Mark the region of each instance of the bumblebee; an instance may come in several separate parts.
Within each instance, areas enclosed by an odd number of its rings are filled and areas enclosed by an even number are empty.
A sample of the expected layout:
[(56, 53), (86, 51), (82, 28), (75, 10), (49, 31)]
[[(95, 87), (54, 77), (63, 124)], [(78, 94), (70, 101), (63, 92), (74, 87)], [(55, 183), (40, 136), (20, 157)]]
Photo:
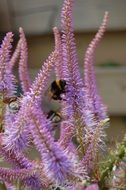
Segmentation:
[(10, 111), (14, 113), (16, 113), (19, 109), (20, 108), (19, 104), (18, 97), (14, 96), (10, 97), (5, 97), (3, 100), (4, 103), (8, 105)]
[(52, 99), (57, 100), (62, 100), (62, 99), (61, 95), (65, 93), (66, 91), (65, 92), (66, 81), (64, 80), (55, 80), (51, 83), (50, 92), (49, 93)]
[(52, 123), (56, 123), (55, 124), (60, 122), (61, 121), (61, 117), (60, 113), (52, 110), (50, 110), (47, 114), (47, 119), (50, 119)]

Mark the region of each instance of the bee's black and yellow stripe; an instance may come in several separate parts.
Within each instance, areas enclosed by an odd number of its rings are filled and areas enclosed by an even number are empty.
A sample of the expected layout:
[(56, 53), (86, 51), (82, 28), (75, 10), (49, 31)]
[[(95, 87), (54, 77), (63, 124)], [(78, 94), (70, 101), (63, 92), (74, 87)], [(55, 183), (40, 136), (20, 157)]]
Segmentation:
[(54, 80), (51, 84), (51, 90), (50, 88), (51, 93), (49, 94), (53, 94), (51, 96), (52, 99), (57, 100), (62, 100), (61, 95), (63, 93), (65, 93), (65, 89), (66, 81), (64, 80)]
[(62, 89), (61, 84), (61, 80), (55, 80), (57, 86), (61, 91)]

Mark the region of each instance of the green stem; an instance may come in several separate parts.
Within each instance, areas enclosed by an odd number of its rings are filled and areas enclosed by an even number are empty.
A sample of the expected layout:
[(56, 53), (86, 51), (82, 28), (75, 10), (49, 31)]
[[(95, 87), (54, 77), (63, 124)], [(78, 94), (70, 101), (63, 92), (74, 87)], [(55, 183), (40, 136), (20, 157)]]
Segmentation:
[(105, 180), (106, 182), (106, 180), (109, 176), (112, 171), (114, 164), (121, 160), (124, 156), (126, 153), (126, 134), (122, 142), (118, 145), (117, 146), (116, 150), (115, 151), (110, 153), (109, 158), (107, 162), (107, 164), (102, 164), (102, 170), (99, 182), (100, 189), (103, 190), (107, 190), (106, 184)]

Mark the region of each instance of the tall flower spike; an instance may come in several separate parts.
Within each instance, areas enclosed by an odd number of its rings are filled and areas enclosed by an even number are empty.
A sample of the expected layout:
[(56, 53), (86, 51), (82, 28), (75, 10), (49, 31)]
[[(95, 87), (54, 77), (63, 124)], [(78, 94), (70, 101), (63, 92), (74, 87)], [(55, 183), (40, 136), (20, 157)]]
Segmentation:
[(83, 166), (84, 165), (87, 169), (87, 172), (91, 172), (89, 171), (92, 170), (94, 166), (96, 157), (97, 155), (97, 151), (98, 153), (99, 149), (103, 149), (104, 151), (105, 146), (104, 139), (106, 135), (104, 132), (104, 127), (109, 120), (110, 119), (107, 119), (100, 121), (98, 124), (97, 128), (93, 129), (96, 130), (92, 133), (92, 137), (90, 134), (90, 143), (86, 149), (85, 154), (81, 162)]
[[(73, 29), (72, 10), (73, 4), (73, 0), (64, 0), (63, 9), (62, 7), (61, 15), (61, 19), (62, 37), (62, 47), (63, 51), (62, 56), (63, 54), (63, 65), (67, 65), (68, 66), (64, 69), (68, 69), (68, 70), (65, 76), (65, 70), (64, 73), (64, 78), (68, 83), (68, 84), (70, 87), (69, 91), (71, 91), (71, 94), (68, 95), (72, 97), (70, 98), (73, 99), (73, 104), (71, 101), (71, 105), (72, 103), (74, 113), (78, 115), (78, 113), (80, 118), (82, 114), (81, 112), (83, 107), (83, 104), (80, 109), (79, 105), (80, 105), (84, 103), (83, 92), (83, 83), (80, 75), (78, 61), (77, 57), (76, 46)], [(68, 76), (69, 73), (69, 78)], [(80, 102), (81, 100), (81, 104)], [(74, 117), (76, 117), (75, 115)], [(76, 109), (77, 108), (79, 109)]]
[(86, 105), (92, 109), (92, 111), (96, 117), (94, 118), (97, 119), (99, 121), (101, 120), (99, 119), (104, 119), (107, 117), (106, 112), (106, 108), (103, 104), (100, 97), (97, 92), (96, 81), (94, 71), (94, 64), (93, 66), (94, 58), (94, 52), (102, 37), (106, 29), (106, 27), (108, 19), (108, 12), (105, 12), (105, 14), (101, 25), (97, 33), (94, 38), (89, 45), (86, 52), (84, 62), (84, 76), (85, 94), (85, 99)]
[[(71, 135), (67, 135), (67, 136), (70, 141), (72, 137), (75, 132), (75, 129), (78, 124), (78, 120), (80, 124), (81, 121), (82, 123), (83, 117), (82, 118), (83, 113), (84, 103), (83, 84), (80, 74), (79, 70), (78, 59), (77, 61), (76, 45), (74, 36), (73, 27), (72, 14), (73, 0), (65, 0), (63, 6), (61, 14), (61, 22), (62, 34), (61, 38), (62, 44), (62, 54), (63, 60), (62, 64), (63, 64), (62, 68), (63, 72), (63, 78), (67, 81), (68, 87), (68, 89), (66, 95), (66, 101), (67, 102), (63, 103), (62, 110), (62, 114), (65, 119), (69, 124), (67, 129), (66, 130), (66, 132), (71, 131)], [(64, 126), (66, 127), (66, 124), (61, 124), (61, 137), (60, 139), (63, 143), (62, 139), (65, 130)], [(70, 126), (74, 126), (74, 128), (72, 127), (68, 127)], [(76, 119), (79, 118), (79, 120)], [(84, 120), (83, 123), (84, 125)]]
[(31, 169), (14, 169), (16, 170), (12, 169), (2, 168), (0, 166), (0, 177), (3, 181), (4, 180), (9, 183), (13, 183), (15, 180), (19, 179), (23, 180), (24, 178), (32, 176), (34, 173), (35, 172)]
[(39, 101), (40, 101), (43, 96), (44, 95), (48, 80), (49, 77), (52, 69), (53, 69), (56, 61), (57, 61), (57, 57), (58, 55), (57, 51), (53, 51), (55, 52), (52, 52), (48, 58), (42, 66), (42, 68), (39, 73), (30, 89), (30, 93), (32, 96), (32, 101), (33, 99), (32, 105), (34, 101), (34, 100)]
[(31, 161), (24, 156), (23, 153), (16, 152), (15, 150), (11, 150), (9, 151), (5, 148), (7, 147), (2, 146), (2, 138), (0, 138), (0, 155), (2, 155), (4, 159), (5, 160), (11, 164), (13, 166), (15, 166), (15, 168), (28, 168), (32, 167), (32, 165)]
[[(27, 112), (29, 112), (29, 109), (36, 101), (38, 105), (41, 101), (41, 98), (43, 94), (44, 96), (44, 91), (46, 87), (47, 81), (51, 71), (57, 58), (57, 53), (54, 51), (49, 57), (46, 62), (42, 65), (42, 69), (36, 78), (33, 84), (30, 89), (30, 93), (29, 91), (26, 96), (25, 95), (21, 102), (21, 106), (19, 111), (15, 117), (15, 121), (10, 123), (9, 125), (11, 128), (11, 130), (6, 131), (6, 133), (4, 135), (3, 142), (7, 149), (12, 149), (21, 150), (25, 148), (29, 141), (29, 128), (28, 130), (29, 119), (27, 116)], [(5, 126), (5, 128), (8, 128), (8, 126)]]
[(73, 28), (72, 14), (73, 0), (65, 0), (63, 6), (61, 14), (61, 18), (62, 36), (63, 54), (63, 58), (64, 64), (68, 65), (69, 73), (70, 77), (70, 81), (74, 88), (76, 88), (78, 91), (78, 85), (79, 87), (81, 86), (82, 88), (82, 81), (80, 75), (78, 63), (76, 49), (76, 45), (74, 37)]
[[(62, 147), (62, 148), (66, 149), (71, 142), (71, 138), (73, 135), (75, 131), (74, 132), (74, 128), (73, 124), (72, 119), (68, 121), (67, 115), (69, 115), (69, 118), (72, 118), (73, 113), (68, 94), (67, 93), (67, 97), (65, 102), (62, 102), (62, 117), (67, 120), (67, 121), (65, 121), (61, 122), (61, 127), (60, 140), (59, 138), (58, 142)], [(63, 52), (61, 38), (60, 33), (57, 27), (55, 27), (53, 28), (55, 39), (55, 47), (58, 53), (58, 58), (56, 64), (55, 62), (55, 67), (56, 77), (60, 79), (65, 79), (66, 77), (68, 81), (69, 76), (69, 72), (68, 69), (67, 64), (64, 64), (63, 57)]]
[(56, 62), (55, 65), (55, 69), (56, 77), (59, 79), (64, 79), (63, 74), (64, 70), (63, 69), (63, 62), (62, 51), (61, 36), (59, 31), (57, 27), (54, 27), (53, 29), (55, 40), (55, 48), (58, 53), (58, 57)]
[(27, 44), (24, 32), (22, 28), (19, 28), (21, 44), (20, 58), (19, 65), (19, 76), (21, 83), (21, 87), (24, 93), (25, 93), (29, 90), (30, 86), (30, 78), (28, 72), (27, 63), (28, 65), (28, 51)]
[(23, 154), (19, 153), (16, 153), (18, 152), (12, 150), (10, 151), (6, 150), (6, 148), (1, 145), (0, 146), (0, 154), (4, 157), (4, 161), (5, 160), (9, 163), (16, 168), (28, 168), (32, 167), (32, 165), (31, 161), (26, 158)]
[(13, 35), (11, 32), (8, 32), (5, 37), (2, 43), (0, 50), (0, 91), (6, 91), (6, 95), (12, 95), (13, 93), (14, 88), (13, 84), (13, 80), (14, 78), (11, 71), (10, 64), (10, 56), (11, 46), (12, 48), (11, 44)]
[(3, 41), (2, 42), (0, 49), (0, 81), (2, 81), (5, 73), (5, 67), (6, 63), (10, 60), (10, 56), (11, 44), (13, 35), (12, 32), (8, 32), (10, 33), (7, 33)]
[(80, 75), (77, 57), (76, 54), (76, 49), (74, 36), (73, 31), (72, 14), (72, 10), (73, 0), (65, 0), (63, 5), (61, 17), (62, 34), (63, 56), (63, 58), (64, 64), (68, 65), (69, 74), (68, 83), (70, 89), (69, 90), (70, 93), (69, 94), (71, 101), (70, 103), (69, 101), (69, 105), (72, 105), (74, 122), (75, 127), (76, 131), (77, 137), (81, 146), (81, 152), (84, 152), (83, 142), (84, 130), (84, 126), (96, 126), (96, 123), (94, 119), (94, 114), (89, 106), (86, 106), (85, 96), (84, 85)]
[[(1, 46), (1, 50), (0, 51), (1, 56), (0, 65), (1, 63), (0, 70), (0, 83), (2, 84), (2, 88), (1, 89), (3, 92), (0, 93), (2, 95), (3, 93), (3, 97), (1, 97), (2, 101), (1, 104), (3, 104), (2, 107), (3, 113), (5, 113), (4, 116), (4, 125), (6, 121), (7, 124), (8, 123), (13, 120), (14, 116), (15, 115), (11, 112), (10, 114), (7, 104), (4, 104), (3, 100), (4, 98), (8, 98), (15, 95), (17, 92), (17, 82), (15, 76), (13, 74), (13, 65), (17, 58), (15, 53), (14, 52), (12, 57), (10, 57), (11, 45), (13, 35), (10, 31), (5, 37)], [(19, 46), (18, 49), (20, 49)], [(15, 51), (17, 51), (16, 49)]]
[(51, 134), (47, 125), (46, 117), (45, 119), (44, 116), (40, 111), (37, 110), (39, 109), (34, 107), (29, 110), (29, 111), (32, 124), (31, 123), (30, 129), (31, 127), (31, 132), (33, 136), (34, 142), (37, 148), (41, 155), (41, 159), (44, 167), (44, 170), (48, 177), (53, 183), (54, 180), (58, 183), (64, 183), (66, 180), (75, 175), (74, 166), (73, 168), (74, 164), (71, 161), (66, 153), (61, 149), (59, 145), (54, 143), (54, 139), (51, 136)]
[(10, 60), (10, 67), (13, 68), (19, 57), (21, 46), (21, 40), (19, 40), (16, 47)]

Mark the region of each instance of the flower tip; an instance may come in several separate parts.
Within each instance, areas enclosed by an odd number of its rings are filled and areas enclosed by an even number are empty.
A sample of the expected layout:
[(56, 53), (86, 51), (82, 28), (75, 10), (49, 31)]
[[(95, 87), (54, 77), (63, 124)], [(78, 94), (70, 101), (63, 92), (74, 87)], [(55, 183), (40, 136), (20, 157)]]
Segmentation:
[(58, 28), (57, 27), (53, 27), (53, 32), (56, 33), (58, 32)]
[(14, 34), (11, 32), (9, 32), (5, 35), (10, 38), (13, 37)]
[(110, 121), (110, 118), (107, 118), (103, 120), (103, 123), (106, 123)]
[(107, 11), (105, 11), (105, 15), (109, 15), (109, 12)]
[(108, 11), (105, 11), (104, 16), (104, 18), (108, 19), (109, 13)]
[(19, 27), (19, 33), (22, 33), (23, 32), (23, 28), (21, 27)]
[(5, 37), (8, 41), (9, 43), (9, 40), (11, 44), (13, 41), (13, 35), (15, 35), (11, 32), (9, 32), (5, 35), (7, 36)]
[(54, 27), (53, 28), (54, 31), (58, 29), (57, 28), (56, 26)]
[(105, 119), (100, 121), (100, 125), (104, 125), (110, 121), (110, 118), (105, 118)]

